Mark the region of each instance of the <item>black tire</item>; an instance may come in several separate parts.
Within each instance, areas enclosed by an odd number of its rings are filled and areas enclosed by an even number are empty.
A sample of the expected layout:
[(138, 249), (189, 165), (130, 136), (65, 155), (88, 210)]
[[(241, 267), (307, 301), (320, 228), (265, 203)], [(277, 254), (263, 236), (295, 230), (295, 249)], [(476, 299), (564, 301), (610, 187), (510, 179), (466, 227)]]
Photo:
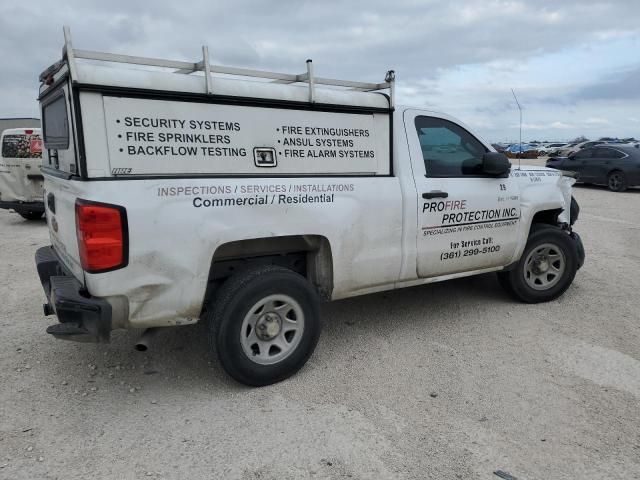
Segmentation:
[(512, 285), (509, 277), (508, 272), (497, 272), (497, 276), (498, 282), (504, 291), (510, 296), (514, 298), (518, 298), (513, 290)]
[(22, 211), (24, 212), (18, 212), (24, 219), (32, 221), (39, 220), (43, 217), (44, 212)]
[(608, 175), (607, 180), (607, 185), (609, 189), (614, 192), (623, 192), (627, 187), (626, 178), (623, 172), (619, 170), (615, 170)]
[[(498, 281), (508, 294), (521, 301), (528, 303), (539, 303), (554, 300), (563, 294), (571, 284), (575, 276), (579, 263), (576, 246), (568, 234), (559, 228), (551, 225), (537, 224), (532, 227), (524, 252), (514, 269), (503, 272), (498, 272)], [(549, 288), (543, 289), (543, 285), (536, 289), (529, 285), (525, 278), (527, 267), (527, 260), (534, 250), (546, 244), (551, 245), (562, 253), (564, 260), (564, 270)]]
[[(240, 272), (225, 281), (215, 296), (213, 308), (208, 309), (207, 316), (210, 346), (215, 351), (225, 371), (238, 382), (251, 386), (264, 386), (279, 382), (291, 376), (304, 366), (316, 347), (321, 331), (318, 296), (306, 279), (300, 275), (288, 269), (273, 265), (263, 265)], [(304, 322), (300, 339), (287, 356), (280, 361), (268, 365), (257, 363), (245, 353), (241, 338), (242, 324), (250, 309), (262, 300), (272, 295), (285, 295), (296, 301), (302, 312)]]

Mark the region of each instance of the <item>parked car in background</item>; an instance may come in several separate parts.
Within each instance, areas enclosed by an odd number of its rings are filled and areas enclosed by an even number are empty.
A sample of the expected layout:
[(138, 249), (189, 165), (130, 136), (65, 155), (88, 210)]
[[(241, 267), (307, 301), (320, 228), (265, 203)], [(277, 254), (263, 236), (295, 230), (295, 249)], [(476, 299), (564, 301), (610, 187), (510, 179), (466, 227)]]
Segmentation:
[(551, 156), (558, 153), (562, 148), (565, 148), (569, 145), (566, 143), (552, 143), (550, 144), (541, 146), (537, 149), (540, 155), (546, 155)]
[(571, 142), (562, 147), (559, 147), (556, 151), (549, 155), (550, 156), (568, 156), (569, 154), (575, 147), (579, 143), (575, 142)]
[(587, 141), (575, 144), (575, 143), (571, 144), (564, 148), (559, 151), (556, 156), (567, 157), (579, 151), (584, 149), (593, 147), (597, 145), (605, 144), (607, 142), (599, 140), (594, 141)]
[(526, 143), (522, 143), (522, 144), (517, 143), (509, 146), (506, 150), (507, 151), (511, 153), (522, 153), (527, 152), (534, 149), (532, 146)]
[(550, 158), (546, 163), (547, 167), (578, 173), (578, 182), (589, 184), (606, 184), (611, 191), (619, 192), (623, 191), (628, 187), (640, 185), (640, 143), (634, 146), (617, 144), (615, 145), (601, 145), (581, 150), (571, 156)]
[(36, 220), (42, 218), (44, 213), (43, 194), (43, 186), (44, 178), (41, 171), (42, 161), (42, 141), (40, 128), (10, 128), (3, 131), (1, 136), (0, 169), (0, 208), (12, 209), (27, 220)]

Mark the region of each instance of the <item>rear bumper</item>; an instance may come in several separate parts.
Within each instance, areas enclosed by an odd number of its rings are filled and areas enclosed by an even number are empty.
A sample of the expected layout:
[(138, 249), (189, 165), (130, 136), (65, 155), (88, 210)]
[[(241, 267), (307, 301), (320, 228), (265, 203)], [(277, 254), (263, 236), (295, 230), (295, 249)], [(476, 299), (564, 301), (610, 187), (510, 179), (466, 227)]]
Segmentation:
[(12, 209), (19, 213), (26, 213), (30, 212), (39, 213), (44, 213), (45, 210), (43, 201), (33, 202), (9, 201), (0, 201), (0, 208), (5, 209)]
[(40, 248), (36, 251), (35, 260), (39, 277), (47, 299), (44, 309), (45, 315), (56, 315), (60, 323), (49, 326), (47, 332), (57, 338), (85, 342), (109, 342), (112, 325), (112, 307), (106, 300), (89, 295), (82, 285), (63, 266), (53, 248), (49, 246)]

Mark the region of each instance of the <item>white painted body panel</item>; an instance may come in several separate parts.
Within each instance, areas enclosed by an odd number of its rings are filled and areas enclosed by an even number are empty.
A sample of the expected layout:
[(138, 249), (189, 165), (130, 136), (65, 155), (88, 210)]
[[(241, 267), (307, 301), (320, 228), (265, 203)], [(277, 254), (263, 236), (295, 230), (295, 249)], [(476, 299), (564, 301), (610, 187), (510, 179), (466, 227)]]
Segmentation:
[[(118, 327), (144, 327), (178, 325), (197, 322), (202, 309), (212, 258), (222, 245), (241, 240), (308, 234), (325, 238), (330, 247), (333, 282), (331, 300), (497, 270), (517, 260), (524, 249), (533, 215), (540, 210), (562, 209), (568, 212), (571, 180), (545, 168), (513, 170), (509, 179), (448, 179), (447, 187), (462, 194), (472, 193), (480, 208), (491, 208), (500, 183), (508, 184), (508, 207), (515, 208), (517, 219), (495, 239), (501, 246), (501, 254), (491, 257), (481, 255), (451, 267), (436, 260), (452, 239), (423, 238), (422, 231), (432, 220), (421, 215), (424, 188), (440, 188), (433, 182), (429, 183), (412, 151), (416, 147), (411, 128), (405, 127), (405, 108), (397, 108), (392, 115), (365, 115), (275, 108), (219, 106), (189, 102), (120, 99), (82, 91), (80, 97), (88, 180), (64, 180), (46, 174), (46, 189), (56, 195), (58, 232), (53, 232), (51, 213), (47, 213), (53, 244), (63, 261), (93, 296), (126, 305), (124, 318), (113, 319)], [(220, 164), (199, 156), (189, 168), (180, 157), (169, 155), (153, 164), (154, 159), (127, 159), (113, 142), (128, 131), (115, 129), (115, 121), (136, 115), (194, 120), (221, 113), (247, 125), (238, 141), (246, 146), (278, 148), (273, 129), (286, 125), (315, 125), (368, 130), (371, 134), (353, 149), (375, 151), (374, 157), (361, 162), (324, 162), (317, 159), (281, 163), (278, 177), (258, 174), (253, 161), (241, 165), (226, 159)], [(76, 198), (119, 205), (127, 209), (129, 260), (127, 267), (106, 273), (87, 274), (80, 268), (73, 207)], [(159, 88), (202, 93), (203, 79), (185, 76), (157, 77), (149, 72), (97, 68), (79, 72), (81, 82), (133, 88)], [(218, 85), (230, 94), (282, 99), (304, 101), (306, 88), (254, 82), (227, 83)], [(356, 106), (389, 107), (386, 98), (381, 95), (318, 90), (318, 100)], [(393, 122), (393, 164), (390, 170), (389, 122)], [(456, 120), (441, 114), (413, 109), (417, 113)], [(120, 179), (119, 175), (145, 174), (142, 178)], [(203, 178), (183, 178), (190, 173)], [(127, 167), (141, 170), (122, 173)], [(256, 83), (254, 91), (245, 84)]]
[[(333, 300), (377, 289), (391, 288), (398, 278), (402, 245), (402, 208), (399, 179), (394, 177), (383, 177), (373, 181), (369, 178), (313, 179), (185, 179), (139, 180), (126, 182), (126, 188), (118, 181), (73, 182), (78, 197), (100, 202), (117, 203), (127, 209), (129, 229), (129, 263), (127, 267), (107, 273), (82, 275), (86, 286), (91, 295), (102, 297), (126, 296), (129, 304), (129, 325), (135, 327), (158, 326), (196, 322), (201, 309), (212, 259), (217, 248), (226, 243), (246, 239), (293, 235), (317, 235), (325, 237), (331, 245), (334, 273)], [(266, 197), (266, 204), (254, 206), (216, 206), (204, 207), (199, 199), (228, 198), (255, 198), (256, 194), (242, 194), (250, 187), (263, 187), (288, 193), (269, 193), (258, 197)], [(232, 194), (207, 195), (183, 194), (172, 196), (158, 195), (163, 190), (204, 188)], [(287, 198), (322, 197), (327, 201), (319, 203), (295, 204), (280, 203), (281, 194)], [(333, 193), (294, 193), (296, 189), (314, 189), (321, 190), (336, 189)], [(47, 188), (54, 189), (54, 179)]]

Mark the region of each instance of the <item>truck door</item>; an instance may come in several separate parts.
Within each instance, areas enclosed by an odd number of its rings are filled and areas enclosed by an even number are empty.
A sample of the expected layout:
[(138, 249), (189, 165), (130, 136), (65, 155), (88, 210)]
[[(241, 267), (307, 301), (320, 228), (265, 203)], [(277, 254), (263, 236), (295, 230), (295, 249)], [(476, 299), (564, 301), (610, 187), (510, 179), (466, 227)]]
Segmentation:
[(515, 178), (496, 178), (482, 172), (482, 157), (489, 149), (466, 129), (448, 118), (436, 114), (407, 110), (404, 118), (418, 198), (417, 275), (422, 278), (432, 277), (507, 265), (517, 249), (520, 217), (519, 187)]

